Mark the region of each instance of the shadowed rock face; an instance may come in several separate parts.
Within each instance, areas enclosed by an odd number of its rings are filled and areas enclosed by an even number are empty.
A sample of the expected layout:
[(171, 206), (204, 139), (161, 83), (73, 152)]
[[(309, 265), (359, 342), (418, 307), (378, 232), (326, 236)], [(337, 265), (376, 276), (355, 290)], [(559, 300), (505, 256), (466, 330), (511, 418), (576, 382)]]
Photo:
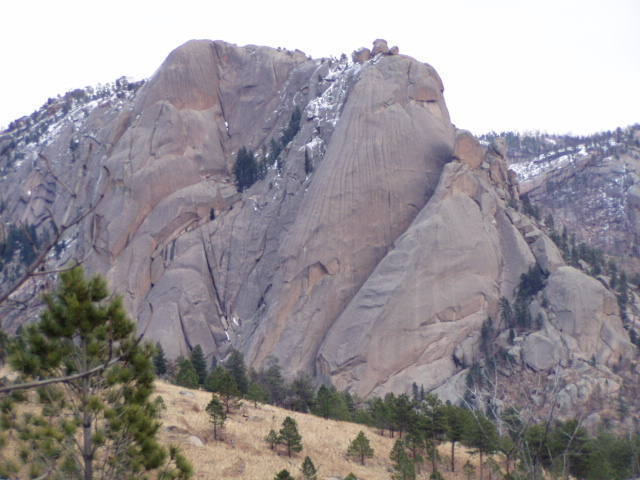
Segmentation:
[[(27, 133), (3, 133), (0, 146), (14, 140), (26, 160), (17, 166), (12, 153), (2, 155), (0, 193), (6, 219), (37, 225), (42, 234), (51, 230), (49, 211), (60, 225), (86, 213), (79, 225), (68, 232), (59, 258), (50, 256), (50, 267), (72, 258), (85, 258), (88, 269), (106, 274), (111, 285), (122, 294), (147, 339), (161, 342), (169, 356), (185, 355), (198, 343), (209, 356), (224, 357), (232, 346), (242, 350), (251, 364), (259, 368), (271, 356), (277, 357), (289, 377), (304, 372), (364, 395), (407, 391), (414, 382), (454, 400), (462, 395), (461, 380), (472, 364), (484, 361), (479, 348), (481, 326), (490, 315), (501, 330), (499, 298), (513, 299), (521, 275), (536, 263), (550, 276), (544, 289), (529, 307), (545, 321), (539, 328), (524, 332), (508, 346), (517, 367), (543, 373), (595, 358), (606, 368), (634, 357), (612, 295), (596, 281), (565, 266), (557, 248), (535, 223), (512, 208), (518, 201), (518, 186), (507, 173), (502, 148), (482, 146), (470, 133), (456, 130), (450, 121), (439, 76), (432, 67), (379, 46), (353, 63), (342, 60), (311, 60), (301, 53), (252, 46), (240, 47), (216, 41), (191, 41), (172, 52), (155, 74), (136, 92), (78, 107), (66, 116), (57, 115), (50, 137), (34, 145), (19, 140)], [(271, 155), (265, 177), (240, 194), (231, 173), (237, 151), (245, 145), (263, 159), (288, 124), (295, 108), (301, 111), (300, 129), (276, 160)], [(3, 320), (4, 328), (14, 328), (21, 319), (16, 314)], [(569, 406), (588, 400), (567, 394)], [(44, 276), (34, 286), (44, 288)], [(588, 290), (590, 302), (580, 300)]]

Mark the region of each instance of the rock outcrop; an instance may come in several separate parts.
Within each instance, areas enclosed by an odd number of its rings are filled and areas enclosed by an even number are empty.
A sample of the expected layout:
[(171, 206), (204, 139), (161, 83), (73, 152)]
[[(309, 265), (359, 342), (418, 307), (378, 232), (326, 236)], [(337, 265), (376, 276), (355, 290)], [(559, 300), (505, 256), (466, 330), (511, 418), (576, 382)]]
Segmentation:
[[(433, 68), (388, 48), (385, 40), (375, 40), (373, 50), (356, 50), (351, 64), (346, 58), (313, 60), (298, 52), (199, 40), (178, 47), (144, 85), (115, 87), (111, 95), (78, 96), (65, 107), (54, 104), (0, 136), (0, 198), (4, 223), (32, 225), (41, 239), (51, 238), (62, 227), (65, 235), (47, 257), (47, 267), (83, 258), (89, 270), (106, 274), (149, 340), (161, 342), (170, 357), (185, 355), (198, 343), (210, 357), (224, 358), (232, 346), (241, 350), (250, 364), (258, 368), (275, 356), (289, 378), (303, 372), (363, 395), (407, 391), (414, 382), (454, 400), (464, 396), (470, 369), (491, 364), (490, 351), (511, 361), (500, 365), (500, 377), (560, 374), (565, 380), (563, 409), (585, 408), (606, 379), (611, 396), (623, 390), (626, 369), (635, 362), (635, 352), (622, 325), (614, 296), (602, 283), (568, 266), (540, 224), (517, 210), (520, 188), (507, 168), (504, 144), (486, 145), (451, 124), (439, 76)], [(506, 324), (499, 305), (515, 301), (522, 275), (536, 267), (547, 277), (544, 287), (523, 306), (538, 323), (521, 328)], [(260, 180), (240, 193), (231, 172), (240, 148), (249, 148), (263, 167)], [(25, 284), (17, 296), (27, 296), (32, 288), (46, 289), (52, 277), (42, 276)], [(2, 328), (15, 329), (25, 316), (11, 311), (2, 318)], [(480, 335), (489, 317), (494, 319), (490, 349)], [(504, 388), (515, 402), (519, 392)], [(12, 281), (6, 268), (3, 280)]]

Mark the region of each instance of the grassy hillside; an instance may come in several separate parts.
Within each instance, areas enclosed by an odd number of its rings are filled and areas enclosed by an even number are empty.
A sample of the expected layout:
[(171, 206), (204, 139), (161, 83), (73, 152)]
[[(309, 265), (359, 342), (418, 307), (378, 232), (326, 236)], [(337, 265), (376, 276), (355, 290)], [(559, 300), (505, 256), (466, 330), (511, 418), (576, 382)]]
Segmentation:
[[(389, 480), (391, 476), (391, 463), (388, 457), (395, 439), (379, 435), (376, 430), (356, 424), (323, 419), (312, 415), (293, 412), (269, 405), (259, 404), (255, 409), (252, 403), (244, 401), (241, 407), (235, 409), (225, 423), (224, 441), (215, 441), (205, 408), (211, 397), (209, 392), (188, 390), (163, 382), (157, 382), (157, 393), (162, 396), (167, 408), (163, 415), (163, 428), (162, 437), (165, 442), (180, 445), (195, 467), (196, 479), (220, 479), (271, 480), (279, 470), (288, 469), (296, 478), (300, 478), (300, 466), (305, 456), (310, 456), (319, 471), (319, 479), (340, 479), (352, 471), (359, 479), (374, 480)], [(273, 452), (264, 439), (270, 429), (279, 430), (286, 415), (293, 417), (303, 438), (304, 450), (289, 459), (282, 448)], [(375, 453), (363, 466), (347, 458), (345, 454), (349, 443), (361, 429), (365, 432)], [(469, 453), (461, 447), (456, 446), (456, 473), (449, 472), (450, 444), (443, 444), (440, 450), (442, 461), (441, 470), (447, 480), (467, 479), (462, 472), (462, 466), (469, 457)], [(192, 442), (198, 443), (192, 436), (198, 437), (204, 445), (196, 446)], [(424, 472), (417, 478), (428, 478), (428, 473)], [(472, 456), (471, 462), (477, 465), (477, 456)], [(485, 479), (490, 479), (489, 473), (485, 471)]]

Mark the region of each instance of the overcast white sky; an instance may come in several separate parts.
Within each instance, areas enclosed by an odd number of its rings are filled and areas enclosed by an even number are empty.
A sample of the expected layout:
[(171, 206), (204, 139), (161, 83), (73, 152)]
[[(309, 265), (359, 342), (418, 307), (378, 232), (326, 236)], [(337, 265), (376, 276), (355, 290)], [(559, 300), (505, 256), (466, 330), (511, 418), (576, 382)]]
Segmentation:
[(537, 130), (562, 133), (587, 133), (640, 122), (640, 0), (463, 0), (365, 1), (336, 0), (300, 1), (176, 0), (172, 1), (12, 0), (3, 2), (0, 35), (0, 127), (40, 106), (47, 98), (78, 87), (111, 81), (123, 75), (141, 78), (150, 76), (172, 49), (192, 38), (219, 39), (242, 45), (248, 43), (302, 50), (314, 57), (347, 54), (381, 36), (411, 56), (435, 66), (444, 81), (446, 98), (453, 123), (477, 133), (493, 130)]

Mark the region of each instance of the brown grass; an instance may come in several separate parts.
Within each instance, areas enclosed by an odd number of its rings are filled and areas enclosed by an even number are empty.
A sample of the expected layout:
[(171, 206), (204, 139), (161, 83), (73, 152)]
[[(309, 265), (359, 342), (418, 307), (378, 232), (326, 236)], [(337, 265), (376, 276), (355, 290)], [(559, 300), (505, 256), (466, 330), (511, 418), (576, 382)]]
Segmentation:
[[(352, 472), (361, 480), (389, 480), (391, 476), (391, 463), (389, 456), (395, 438), (380, 435), (377, 430), (358, 424), (323, 419), (313, 415), (293, 412), (263, 403), (254, 408), (253, 403), (245, 401), (232, 411), (225, 424), (222, 440), (216, 441), (205, 408), (211, 398), (211, 393), (186, 389), (159, 380), (156, 384), (156, 394), (161, 396), (167, 408), (162, 415), (161, 439), (164, 443), (178, 445), (193, 464), (195, 472), (194, 479), (220, 479), (271, 480), (281, 469), (287, 469), (297, 479), (301, 478), (300, 467), (305, 456), (310, 456), (319, 471), (319, 480), (340, 479)], [(304, 447), (302, 451), (288, 458), (282, 446), (273, 451), (264, 440), (270, 429), (279, 430), (286, 415), (296, 419)], [(439, 447), (440, 459), (439, 467), (446, 480), (467, 480), (461, 468), (468, 459), (478, 468), (478, 455), (472, 455), (462, 446), (456, 446), (456, 473), (450, 472), (450, 444), (446, 443)], [(366, 460), (365, 467), (345, 455), (350, 441), (355, 438), (360, 430), (364, 431), (374, 450), (374, 457)], [(425, 463), (419, 479), (429, 479), (430, 464)], [(190, 441), (191, 436), (197, 436), (205, 446), (195, 446)], [(485, 480), (491, 479), (489, 472), (485, 469)], [(9, 371), (0, 368), (0, 377)], [(474, 479), (479, 477), (477, 469)]]
[[(214, 441), (212, 431), (205, 408), (211, 397), (211, 393), (189, 390), (162, 382), (157, 382), (157, 393), (162, 396), (167, 408), (163, 415), (163, 427), (162, 437), (165, 442), (179, 445), (194, 465), (197, 479), (224, 479), (271, 480), (279, 470), (288, 469), (296, 478), (300, 478), (300, 467), (305, 456), (310, 456), (319, 471), (319, 479), (342, 478), (352, 471), (359, 479), (374, 480), (389, 480), (391, 476), (391, 464), (389, 454), (395, 440), (387, 436), (381, 436), (376, 430), (357, 424), (324, 419), (308, 414), (293, 412), (269, 405), (259, 404), (255, 409), (252, 403), (246, 401), (232, 412), (226, 422), (222, 441)], [(303, 451), (289, 459), (282, 447), (276, 451), (271, 450), (264, 440), (270, 429), (279, 430), (286, 415), (296, 419), (304, 447)], [(349, 443), (360, 430), (364, 431), (374, 450), (374, 458), (367, 460), (365, 467), (346, 457), (346, 451)], [(456, 473), (449, 472), (450, 444), (443, 444), (440, 448), (442, 473), (447, 480), (463, 480), (462, 466), (471, 455), (462, 447), (456, 447)], [(203, 441), (204, 446), (198, 447), (191, 444), (188, 438), (193, 435)], [(427, 464), (419, 478), (428, 478), (431, 469)], [(477, 466), (477, 456), (471, 456), (471, 461)], [(491, 478), (485, 469), (485, 480)], [(180, 395), (181, 390), (193, 395)]]

